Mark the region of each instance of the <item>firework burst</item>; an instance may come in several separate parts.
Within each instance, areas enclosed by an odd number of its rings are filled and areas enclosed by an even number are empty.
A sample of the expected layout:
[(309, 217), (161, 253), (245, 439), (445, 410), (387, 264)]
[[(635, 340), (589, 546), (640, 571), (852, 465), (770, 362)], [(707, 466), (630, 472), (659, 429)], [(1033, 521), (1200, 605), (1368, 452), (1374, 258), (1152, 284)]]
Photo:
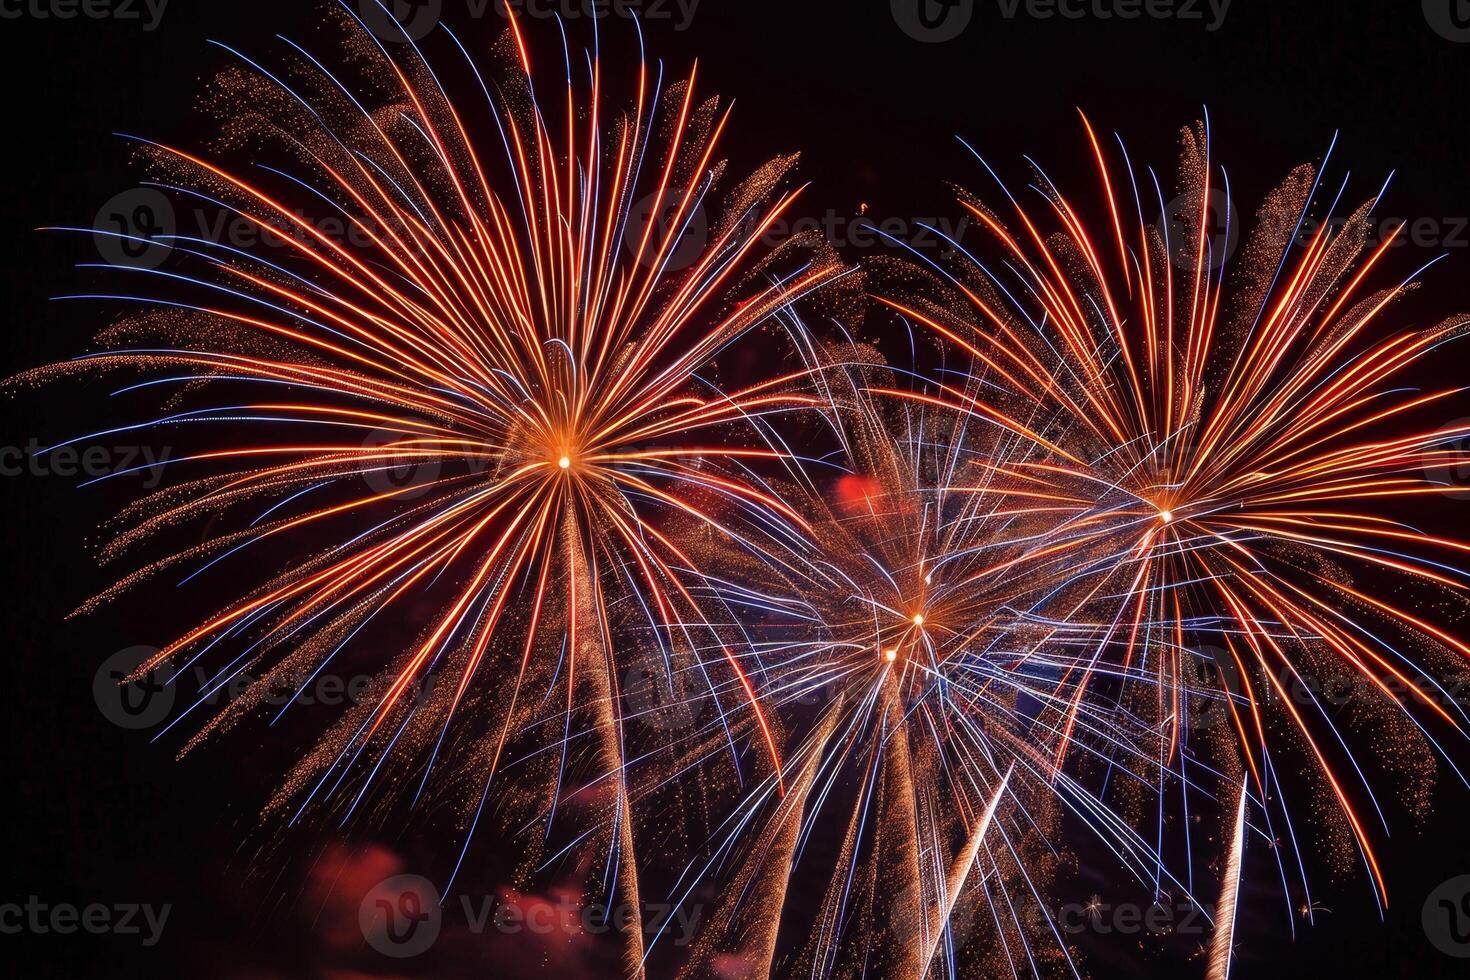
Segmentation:
[[(1068, 850), (1057, 838), (1065, 819), (1079, 819), (1147, 879), (1158, 856), (1098, 795), (1053, 762), (1064, 742), (1081, 741), (1092, 758), (1147, 759), (1148, 728), (1119, 722), (1113, 704), (1082, 689), (1093, 668), (1063, 644), (1042, 644), (1039, 627), (1020, 612), (1040, 604), (1064, 580), (1043, 548), (1058, 518), (1050, 501), (1027, 496), (1004, 469), (1036, 455), (1028, 438), (916, 398), (894, 398), (901, 384), (921, 389), (919, 376), (883, 367), (869, 351), (824, 348), (808, 343), (810, 366), (837, 449), (824, 461), (842, 474), (785, 492), (811, 531), (799, 545), (779, 554), (783, 580), (752, 592), (755, 572), (731, 602), (757, 594), (766, 617), (751, 629), (762, 668), (761, 702), (802, 720), (785, 758), (784, 795), (772, 776), (741, 800), (712, 842), (710, 855), (686, 872), (686, 887), (728, 869), (721, 907), (690, 967), (690, 977), (726, 958), (744, 975), (895, 976), (955, 975), (978, 963), (986, 974), (1081, 975), (1046, 894)], [(798, 898), (813, 879), (828, 882), (819, 901), (809, 907)]]
[[(781, 157), (725, 190), (727, 109), (641, 58), (627, 97), (610, 96), (599, 41), (543, 62), (517, 21), (484, 60), (446, 29), (435, 34), (462, 74), (456, 90), (412, 38), (390, 47), (342, 4), (350, 50), (334, 67), (293, 41), (270, 65), (241, 53), (213, 90), (227, 127), (221, 146), (197, 152), (140, 139), (155, 190), (259, 233), (252, 248), (206, 235), (86, 232), (168, 253), (166, 265), (109, 265), (109, 291), (76, 297), (141, 308), (104, 333), (100, 352), (33, 375), (124, 375), (118, 404), (139, 406), (140, 419), (74, 440), (160, 432), (196, 446), (168, 461), (179, 480), (127, 507), (101, 553), (112, 561), (146, 545), (162, 553), (82, 609), (158, 581), (209, 584), (234, 571), (229, 601), (138, 668), (200, 668), (185, 749), (261, 714), (279, 721), (324, 674), (370, 673), (372, 684), (299, 761), (269, 805), (277, 815), (375, 824), (406, 799), (449, 811), (456, 835), (451, 889), (487, 810), (517, 843), (518, 883), (564, 859), (595, 893), (638, 907), (642, 843), (656, 824), (679, 902), (717, 881), (716, 910), (686, 975), (1083, 975), (1045, 894), (1075, 858), (1067, 835), (1082, 826), (1158, 901), (1220, 895), (1209, 976), (1228, 977), (1252, 846), (1264, 840), (1280, 872), (1288, 908), (1316, 909), (1286, 789), (1302, 782), (1332, 801), (1321, 835), (1363, 863), (1380, 906), (1389, 894), (1373, 838), (1389, 822), (1347, 728), (1369, 718), (1424, 802), (1436, 752), (1459, 775), (1441, 740), (1470, 722), (1435, 676), (1470, 650), (1427, 606), (1463, 602), (1467, 542), (1418, 530), (1403, 507), (1444, 493), (1470, 425), (1424, 426), (1460, 392), (1415, 388), (1415, 372), (1470, 322), (1396, 331), (1389, 318), (1418, 275), (1378, 288), (1392, 241), (1370, 242), (1371, 199), (1339, 222), (1307, 220), (1346, 194), (1303, 166), (1269, 197), (1238, 264), (1228, 184), (1211, 162), (1207, 127), (1185, 131), (1181, 197), (1168, 206), (1156, 178), (1085, 129), (1100, 180), (1096, 224), (1038, 172), (1039, 207), (963, 205), (993, 235), (999, 261), (984, 261), (955, 241), (958, 262), (876, 300), (937, 338), (945, 363), (931, 375), (888, 367), (870, 350), (813, 337), (793, 305), (844, 280), (849, 269), (810, 239), (768, 244), (796, 197)], [(758, 327), (777, 327), (796, 353), (789, 372), (724, 386), (727, 349)], [(1345, 675), (1357, 688), (1348, 712), (1324, 703), (1316, 681)], [(653, 949), (628, 929), (627, 969), (643, 973)], [(1393, 599), (1363, 579), (1420, 590), (1425, 601)], [(243, 677), (251, 682), (212, 717), (203, 710)], [(697, 814), (663, 806), (695, 783)], [(632, 677), (655, 703), (629, 708)]]
[[(216, 732), (267, 706), (267, 692), (305, 689), (319, 673), (377, 660), (378, 680), (286, 781), (274, 804), (294, 820), (315, 805), (347, 823), (367, 800), (438, 785), (459, 800), (465, 844), (513, 747), (521, 763), (512, 795), (536, 808), (544, 840), (560, 808), (577, 801), (586, 827), (569, 836), (607, 846), (602, 887), (638, 898), (618, 637), (655, 649), (668, 675), (701, 675), (710, 693), (730, 685), (749, 711), (768, 771), (780, 769), (773, 735), (752, 687), (699, 598), (703, 545), (709, 537), (739, 539), (800, 517), (733, 466), (776, 456), (746, 421), (793, 406), (780, 379), (724, 391), (707, 375), (720, 352), (780, 308), (842, 274), (831, 258), (763, 246), (762, 239), (796, 194), (780, 189), (793, 158), (776, 159), (724, 194), (723, 216), (713, 218), (728, 111), (644, 62), (624, 109), (611, 107), (597, 48), (555, 67), (553, 97), (539, 98), (531, 48), (515, 21), (495, 53), (504, 68), (491, 86), (455, 36), (478, 106), (454, 101), (415, 43), (394, 55), (349, 13), (355, 83), (294, 42), (285, 62), (271, 68), (246, 56), (216, 84), (230, 122), (226, 143), (280, 156), (243, 174), (211, 154), (145, 143), (159, 186), (186, 202), (206, 201), (281, 246), (251, 251), (183, 235), (161, 236), (173, 259), (166, 268), (113, 270), (144, 287), (88, 297), (143, 304), (150, 310), (110, 331), (105, 351), (49, 372), (140, 372), (125, 392), (176, 392), (168, 414), (115, 431), (207, 429), (229, 437), (173, 461), (188, 478), (129, 508), (106, 558), (188, 522), (209, 521), (205, 541), (152, 563), (97, 600), (159, 575), (248, 574), (252, 555), (284, 555), (280, 571), (163, 649), (139, 674), (162, 664), (211, 664), (200, 700), (241, 675), (259, 680), (203, 728)], [(337, 240), (292, 206), (303, 195), (345, 226), (350, 243)], [(395, 649), (404, 622), (420, 635)]]
[[(1421, 611), (1435, 602), (1463, 603), (1465, 541), (1426, 533), (1404, 520), (1406, 506), (1446, 493), (1464, 426), (1425, 426), (1459, 391), (1415, 388), (1415, 368), (1466, 331), (1463, 315), (1426, 328), (1397, 329), (1388, 320), (1417, 275), (1375, 288), (1395, 236), (1370, 242), (1372, 199), (1341, 220), (1321, 220), (1312, 208), (1345, 195), (1304, 165), (1268, 198), (1238, 262), (1229, 263), (1237, 232), (1227, 178), (1210, 163), (1208, 125), (1184, 131), (1180, 196), (1169, 206), (1155, 176), (1133, 167), (1120, 141), (1112, 152), (1085, 126), (1099, 180), (1101, 230), (1039, 170), (1030, 188), (1041, 204), (1032, 208), (1007, 192), (1009, 211), (992, 210), (965, 195), (963, 205), (991, 234), (1000, 257), (991, 263), (962, 248), (957, 268), (935, 267), (933, 288), (889, 292), (880, 301), (973, 359), (970, 381), (893, 395), (980, 419), (1028, 442), (1034, 453), (996, 460), (983, 481), (991, 493), (1051, 507), (1056, 527), (1025, 556), (1032, 569), (1051, 566), (1060, 584), (1021, 614), (1040, 629), (1035, 650), (1070, 649), (1074, 663), (1059, 686), (1073, 703), (1052, 760), (1058, 771), (1089, 736), (1069, 729), (1105, 700), (1129, 723), (1143, 723), (1159, 802), (1155, 854), (1167, 855), (1165, 795), (1184, 816), (1234, 799), (1242, 773), (1254, 786), (1244, 807), (1262, 819), (1250, 833), (1269, 842), (1287, 890), (1309, 887), (1283, 783), (1318, 784), (1334, 803), (1319, 837), (1355, 846), (1381, 904), (1388, 892), (1373, 844), (1374, 824), (1388, 821), (1345, 729), (1373, 718), (1378, 764), (1403, 771), (1422, 803), (1436, 752), (1459, 774), (1439, 739), (1464, 732), (1465, 714), (1437, 681), (1470, 651), (1451, 629)], [(1323, 701), (1321, 683), (1347, 677), (1356, 693), (1346, 715)], [(1358, 580), (1397, 578), (1423, 597), (1409, 606)], [(1282, 765), (1300, 759), (1308, 776), (1282, 781)], [(1271, 737), (1279, 719), (1293, 739)]]

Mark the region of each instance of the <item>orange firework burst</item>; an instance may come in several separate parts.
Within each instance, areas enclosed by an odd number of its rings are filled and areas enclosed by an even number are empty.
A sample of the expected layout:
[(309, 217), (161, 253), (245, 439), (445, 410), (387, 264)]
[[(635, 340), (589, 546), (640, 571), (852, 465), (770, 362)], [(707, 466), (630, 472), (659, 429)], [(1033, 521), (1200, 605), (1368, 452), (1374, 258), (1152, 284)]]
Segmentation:
[[(733, 686), (748, 706), (770, 769), (779, 769), (773, 736), (751, 685), (697, 598), (705, 536), (745, 540), (763, 525), (800, 522), (796, 512), (740, 475), (743, 464), (777, 455), (745, 421), (808, 402), (775, 379), (728, 392), (701, 375), (723, 349), (785, 305), (841, 275), (840, 265), (818, 253), (792, 263), (760, 241), (795, 196), (778, 190), (793, 158), (777, 159), (725, 194), (725, 217), (711, 220), (728, 111), (696, 97), (694, 78), (669, 85), (643, 63), (626, 110), (610, 111), (598, 53), (589, 51), (581, 84), (571, 61), (552, 74), (565, 91), (539, 101), (529, 46), (513, 19), (494, 96), (458, 39), (483, 107), (471, 111), (452, 100), (416, 44), (396, 59), (365, 30), (355, 34), (357, 66), (372, 83), (354, 87), (297, 44), (294, 60), (272, 70), (248, 58), (219, 82), (234, 120), (229, 138), (285, 151), (263, 184), (204, 154), (148, 143), (162, 186), (220, 204), (232, 218), (275, 233), (276, 253), (170, 235), (171, 267), (120, 271), (169, 285), (171, 293), (110, 295), (159, 307), (116, 330), (109, 350), (67, 367), (74, 371), (143, 370), (153, 385), (181, 385), (181, 401), (224, 389), (250, 400), (179, 410), (134, 428), (217, 424), (222, 432), (260, 431), (261, 441), (209, 448), (174, 461), (197, 475), (130, 509), (138, 521), (105, 548), (109, 557), (155, 533), (204, 516), (226, 531), (130, 576), (118, 589), (152, 576), (285, 545), (284, 569), (163, 649), (140, 673), (165, 662), (218, 663), (205, 692), (252, 668), (260, 681), (205, 728), (214, 731), (357, 655), (390, 668), (287, 782), (276, 802), (298, 816), (312, 803), (334, 805), (345, 822), (379, 780), (425, 782), (438, 770), (464, 800), (463, 821), (472, 827), (512, 744), (545, 780), (516, 779), (516, 794), (540, 807), (546, 833), (559, 805), (581, 792), (598, 810), (588, 821), (628, 902), (638, 897), (618, 674), (627, 668), (614, 638), (627, 635), (660, 652), (667, 672)], [(304, 188), (346, 225), (350, 246), (323, 231), (288, 203)], [(382, 657), (367, 644), (396, 614), (423, 631), (407, 648)], [(117, 337), (167, 330), (169, 346), (118, 348)], [(386, 102), (370, 109), (363, 89), (387, 87)]]
[[(1393, 330), (1386, 318), (1413, 280), (1372, 288), (1394, 238), (1369, 244), (1371, 200), (1340, 221), (1309, 221), (1315, 201), (1342, 197), (1304, 165), (1269, 197), (1238, 264), (1227, 264), (1236, 231), (1227, 181), (1211, 166), (1207, 125), (1183, 132), (1182, 194), (1170, 208), (1151, 174), (1109, 164), (1110, 154), (1088, 125), (1106, 219), (1101, 234), (1043, 173), (1033, 183), (1041, 208), (1016, 201), (1006, 217), (966, 197), (963, 205), (992, 234), (1002, 257), (992, 266), (966, 251), (962, 269), (942, 271), (931, 292), (892, 293), (881, 301), (974, 359), (971, 388), (940, 384), (930, 393), (893, 393), (983, 420), (1030, 443), (1031, 457), (997, 460), (986, 478), (992, 492), (1052, 508), (1057, 525), (1025, 560), (1063, 572), (1065, 583), (1024, 614), (1044, 629), (1036, 650), (1063, 645), (1078, 662), (1066, 679), (1072, 725), (1092, 698), (1107, 697), (1129, 716), (1150, 718), (1160, 737), (1158, 762), (1174, 769), (1185, 809), (1212, 737), (1227, 731), (1260, 809), (1281, 798), (1281, 746), (1269, 737), (1275, 712), (1299, 735), (1302, 754), (1336, 803), (1345, 839), (1355, 842), (1381, 902), (1388, 897), (1363, 800), (1383, 815), (1336, 716), (1315, 692), (1322, 678), (1345, 675), (1358, 680), (1354, 713), (1392, 705), (1380, 730), (1395, 740), (1391, 765), (1416, 746), (1430, 766), (1440, 733), (1463, 733), (1466, 713), (1444, 691), (1435, 674), (1470, 654), (1470, 647), (1424, 614), (1354, 582), (1360, 573), (1393, 575), (1430, 594), (1462, 602), (1467, 576), (1452, 564), (1470, 545), (1405, 524), (1402, 505), (1443, 494), (1465, 427), (1423, 427), (1422, 418), (1459, 392), (1411, 388), (1413, 368), (1464, 332), (1470, 320), (1460, 315), (1424, 329)], [(1225, 723), (1213, 732), (1191, 723), (1212, 710)], [(1060, 767), (1079, 739), (1059, 739), (1054, 764)], [(1143, 216), (1163, 211), (1166, 221), (1153, 226)]]

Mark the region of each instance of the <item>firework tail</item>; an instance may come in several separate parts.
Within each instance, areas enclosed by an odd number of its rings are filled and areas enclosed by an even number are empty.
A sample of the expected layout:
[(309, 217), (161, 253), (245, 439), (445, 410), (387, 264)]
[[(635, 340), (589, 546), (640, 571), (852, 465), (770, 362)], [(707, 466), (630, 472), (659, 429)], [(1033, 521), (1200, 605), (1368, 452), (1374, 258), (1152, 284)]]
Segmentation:
[[(789, 781), (763, 840), (753, 843), (753, 851), (726, 885), (722, 905), (693, 952), (689, 963), (679, 973), (680, 980), (698, 980), (711, 974), (711, 961), (717, 956), (728, 957), (739, 964), (739, 976), (753, 978), (774, 976), (774, 963), (781, 919), (811, 789), (824, 756), (822, 747), (831, 736), (840, 714), (830, 710), (813, 734), (809, 750), (796, 758), (802, 759), (797, 776)], [(726, 952), (717, 947), (727, 942)]]
[(1211, 949), (1206, 980), (1228, 980), (1231, 964), (1246, 828), (1246, 820), (1248, 800), (1247, 783), (1242, 782), (1234, 827), (1233, 840), (1222, 881), (1220, 900), (1216, 917), (1217, 926)]
[(1014, 769), (1014, 765), (1006, 774), (976, 824), (964, 849), (956, 859), (949, 876), (941, 914), (928, 942), (928, 946), (919, 962), (919, 967), (912, 980), (922, 980), (940, 947), (940, 942), (978, 857), (980, 849), (993, 820), (997, 807), (1007, 791)]
[[(595, 713), (601, 759), (614, 787), (611, 805), (610, 850), (618, 866), (617, 878), (623, 901), (632, 909), (641, 910), (637, 865), (627, 781), (622, 776), (626, 766), (623, 722), (616, 709), (621, 700), (612, 685), (616, 683), (616, 670), (611, 661), (610, 638), (603, 627), (606, 622), (599, 582), (581, 542), (581, 534), (571, 513), (566, 514), (562, 531), (571, 569), (570, 622), (571, 669), (579, 672), (588, 702)], [(644, 954), (641, 919), (626, 931), (625, 963), (629, 976), (643, 977)], [(569, 699), (578, 685), (568, 682)]]

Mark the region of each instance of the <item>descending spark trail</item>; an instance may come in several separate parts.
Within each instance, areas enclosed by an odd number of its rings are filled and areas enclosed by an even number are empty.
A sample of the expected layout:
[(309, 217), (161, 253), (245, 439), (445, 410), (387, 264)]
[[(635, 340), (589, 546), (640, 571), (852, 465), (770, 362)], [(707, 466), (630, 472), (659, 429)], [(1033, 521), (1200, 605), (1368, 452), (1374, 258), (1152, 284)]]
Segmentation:
[(927, 972), (938, 949), (940, 938), (950, 930), (950, 919), (973, 868), (982, 843), (989, 829), (997, 807), (1005, 793), (1014, 769), (1006, 774), (977, 824), (967, 845), (956, 860), (955, 867), (951, 870), (949, 884), (937, 926), (934, 930), (925, 954), (921, 957), (916, 978), (920, 980)]
[(1216, 914), (1217, 929), (1211, 950), (1206, 980), (1228, 980), (1233, 953), (1233, 943), (1246, 829), (1246, 819), (1248, 800), (1247, 787), (1242, 784), (1231, 846), (1222, 880), (1221, 895)]

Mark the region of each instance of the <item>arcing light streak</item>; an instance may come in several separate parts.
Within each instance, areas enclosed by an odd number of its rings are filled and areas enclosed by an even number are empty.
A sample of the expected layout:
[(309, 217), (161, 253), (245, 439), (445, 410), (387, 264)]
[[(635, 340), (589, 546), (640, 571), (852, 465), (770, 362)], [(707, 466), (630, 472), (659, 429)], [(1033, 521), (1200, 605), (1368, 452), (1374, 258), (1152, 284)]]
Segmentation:
[(1246, 830), (1246, 817), (1249, 798), (1246, 785), (1242, 784), (1232, 840), (1222, 881), (1220, 898), (1216, 914), (1216, 932), (1211, 948), (1206, 980), (1228, 980), (1233, 953), (1233, 944)]

